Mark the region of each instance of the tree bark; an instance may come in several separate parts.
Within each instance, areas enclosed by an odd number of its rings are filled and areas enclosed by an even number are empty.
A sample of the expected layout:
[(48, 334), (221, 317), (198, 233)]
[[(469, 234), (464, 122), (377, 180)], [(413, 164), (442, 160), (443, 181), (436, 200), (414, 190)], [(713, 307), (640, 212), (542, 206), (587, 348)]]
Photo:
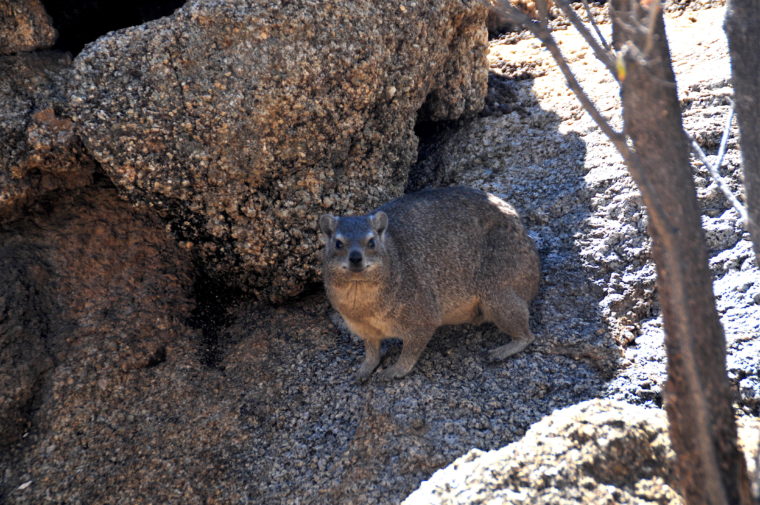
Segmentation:
[(725, 340), (715, 307), (711, 276), (689, 160), (689, 144), (683, 129), (675, 81), (661, 11), (650, 22), (649, 11), (628, 0), (612, 0), (613, 43), (622, 56), (625, 69), (622, 90), (624, 133), (632, 143), (632, 153), (628, 158), (629, 169), (641, 192), (649, 217), (649, 227), (658, 277), (657, 283), (665, 330), (665, 341), (668, 360), (668, 380), (664, 391), (671, 440), (677, 455), (677, 473), (680, 490), (688, 504), (752, 505), (745, 462), (736, 445), (736, 428), (725, 364)]
[(741, 148), (746, 200), (749, 217), (749, 229), (752, 239), (756, 257), (760, 265), (760, 132), (757, 122), (760, 117), (760, 33), (760, 10), (757, 2), (746, 0), (729, 0), (724, 26), (727, 35), (731, 62), (735, 104), (740, 133)]

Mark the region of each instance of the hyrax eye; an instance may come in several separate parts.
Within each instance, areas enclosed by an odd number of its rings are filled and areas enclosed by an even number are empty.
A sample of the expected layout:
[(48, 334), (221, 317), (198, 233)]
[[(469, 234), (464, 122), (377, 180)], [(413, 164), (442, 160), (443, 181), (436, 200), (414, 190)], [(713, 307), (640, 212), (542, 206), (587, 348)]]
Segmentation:
[(367, 243), (367, 247), (370, 249), (374, 249), (376, 247), (375, 240), (372, 238), (370, 238)]
[(335, 243), (335, 248), (338, 249), (342, 249), (344, 245), (344, 243), (340, 240), (336, 240)]

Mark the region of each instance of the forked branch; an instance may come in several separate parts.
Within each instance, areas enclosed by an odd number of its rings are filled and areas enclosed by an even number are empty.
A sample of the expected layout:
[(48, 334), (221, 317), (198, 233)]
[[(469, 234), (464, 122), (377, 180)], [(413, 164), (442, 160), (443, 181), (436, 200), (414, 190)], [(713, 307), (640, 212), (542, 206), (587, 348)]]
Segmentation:
[(725, 125), (717, 157), (717, 162), (714, 164), (710, 163), (705, 154), (693, 136), (690, 137), (691, 148), (695, 155), (699, 158), (710, 173), (717, 186), (723, 193), (727, 199), (737, 211), (743, 226), (747, 226), (749, 218), (746, 208), (739, 201), (730, 189), (727, 184), (718, 171), (722, 164), (727, 148), (727, 142), (729, 137), (731, 125), (734, 114), (734, 105), (732, 104)]

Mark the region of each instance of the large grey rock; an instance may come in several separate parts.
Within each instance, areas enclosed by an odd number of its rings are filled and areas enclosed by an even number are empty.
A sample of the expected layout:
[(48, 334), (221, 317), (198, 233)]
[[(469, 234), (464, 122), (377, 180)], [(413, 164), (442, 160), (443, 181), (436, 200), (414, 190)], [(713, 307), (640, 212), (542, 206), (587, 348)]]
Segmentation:
[(498, 450), (485, 452), (475, 449), (436, 473), (405, 500), (402, 505), (471, 505), (485, 503), (500, 503), (541, 505), (600, 504), (652, 504), (673, 505), (683, 502), (673, 487), (675, 455), (670, 446), (667, 430), (667, 420), (663, 411), (602, 400), (591, 400), (556, 412), (532, 426), (522, 439)]
[(57, 35), (56, 31), (53, 27), (50, 18), (47, 14), (41, 0), (0, 0), (0, 55), (22, 52), (51, 47), (55, 42)]
[[(670, 445), (667, 419), (664, 410), (645, 408), (611, 400), (590, 400), (555, 412), (533, 425), (521, 439), (500, 449), (486, 452), (475, 449), (435, 473), (404, 501), (401, 505), (466, 505), (507, 503), (515, 505), (637, 504), (679, 505), (684, 502), (678, 492), (675, 474), (675, 454)], [(758, 441), (760, 418), (743, 417), (738, 422), (738, 446), (744, 453), (751, 476), (757, 471), (756, 460), (760, 452)]]
[[(126, 286), (123, 281), (100, 288), (116, 295), (79, 310), (88, 324), (72, 333), (72, 343), (49, 378), (50, 387), (41, 392), (32, 431), (16, 450), (0, 451), (0, 496), (6, 489), (9, 504), (34, 504), (49, 502), (108, 503), (114, 495), (126, 503), (232, 503), (368, 505), (396, 505), (436, 470), (475, 447), (493, 450), (521, 436), (529, 425), (552, 411), (594, 396), (600, 378), (587, 366), (565, 357), (529, 352), (499, 364), (488, 364), (485, 351), (505, 340), (492, 332), (459, 330), (437, 335), (410, 376), (392, 383), (375, 379), (359, 385), (350, 376), (362, 358), (363, 346), (330, 324), (330, 306), (321, 293), (279, 306), (245, 303), (222, 307), (230, 325), (220, 330), (212, 366), (201, 362), (207, 342), (180, 323), (151, 331), (150, 324), (161, 312), (178, 316), (176, 289), (165, 288), (172, 298), (156, 299), (152, 287), (167, 278), (154, 273), (168, 268), (160, 255), (150, 276)], [(165, 360), (152, 366), (122, 369), (121, 364), (141, 340), (150, 345), (166, 343)], [(400, 345), (388, 349), (386, 364), (395, 361)], [(142, 294), (158, 302), (129, 299)], [(77, 307), (86, 298), (76, 295)]]
[(104, 36), (77, 56), (71, 96), (75, 120), (87, 146), (115, 183), (134, 200), (157, 208), (187, 246), (198, 253), (212, 275), (273, 301), (298, 294), (306, 283), (317, 280), (317, 218), (322, 212), (343, 213), (364, 211), (402, 193), (408, 167), (416, 158), (417, 139), (413, 130), (419, 112), (428, 120), (453, 119), (481, 110), (486, 89), (484, 6), (475, 1), (453, 0), (398, 3), (333, 0), (284, 2), (193, 0), (168, 17)]
[(80, 140), (74, 131), (74, 124), (66, 116), (66, 96), (63, 88), (70, 74), (71, 60), (68, 55), (56, 52), (35, 52), (0, 57), (0, 155), (0, 222), (18, 217), (25, 206), (51, 191), (61, 189), (73, 189), (91, 183), (94, 163), (85, 152)]

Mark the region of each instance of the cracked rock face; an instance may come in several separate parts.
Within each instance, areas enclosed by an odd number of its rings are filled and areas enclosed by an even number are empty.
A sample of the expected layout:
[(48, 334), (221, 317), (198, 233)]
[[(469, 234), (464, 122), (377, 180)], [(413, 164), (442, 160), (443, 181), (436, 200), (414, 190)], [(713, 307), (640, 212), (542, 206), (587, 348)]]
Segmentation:
[(484, 8), (479, 2), (458, 0), (409, 2), (404, 4), (365, 1), (275, 2), (197, 0), (189, 2), (171, 16), (104, 36), (77, 56), (71, 94), (74, 119), (86, 145), (118, 187), (134, 201), (154, 207), (169, 222), (185, 247), (194, 251), (212, 275), (272, 302), (298, 294), (307, 283), (318, 279), (317, 217), (324, 212), (339, 214), (364, 212), (403, 192), (409, 165), (416, 159), (417, 140), (413, 130), (418, 113), (426, 120), (454, 119), (481, 110), (486, 89)]

